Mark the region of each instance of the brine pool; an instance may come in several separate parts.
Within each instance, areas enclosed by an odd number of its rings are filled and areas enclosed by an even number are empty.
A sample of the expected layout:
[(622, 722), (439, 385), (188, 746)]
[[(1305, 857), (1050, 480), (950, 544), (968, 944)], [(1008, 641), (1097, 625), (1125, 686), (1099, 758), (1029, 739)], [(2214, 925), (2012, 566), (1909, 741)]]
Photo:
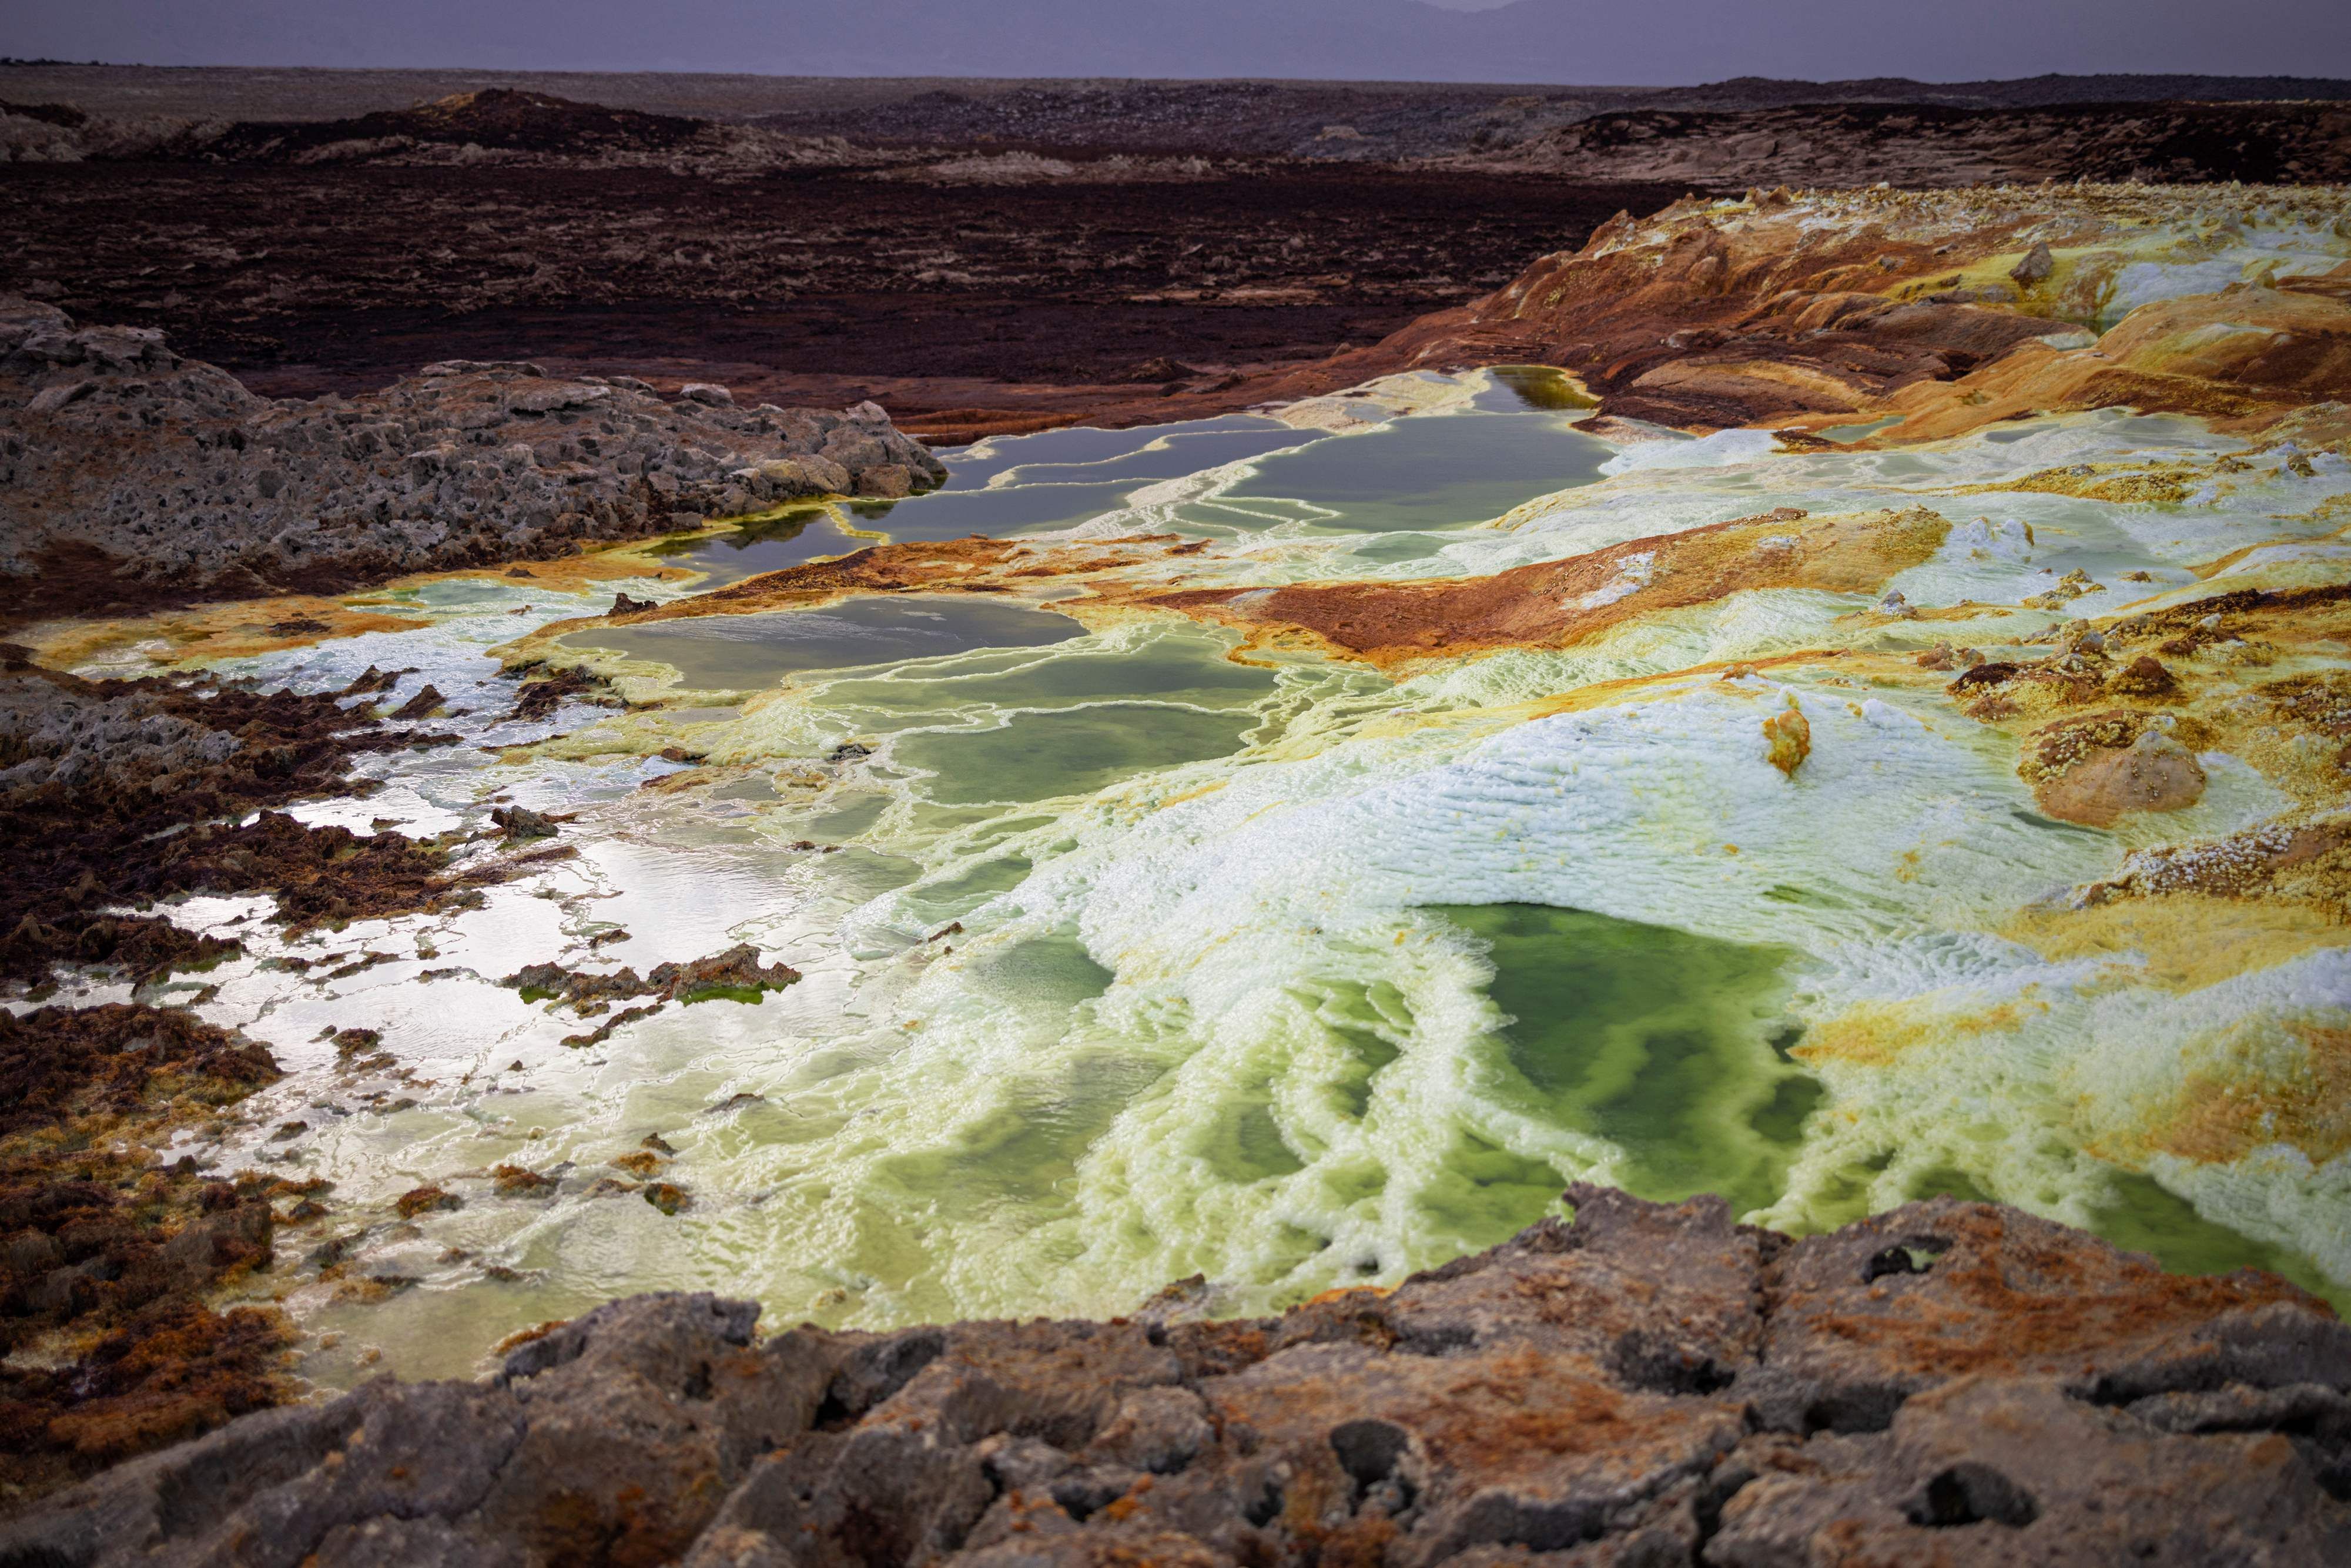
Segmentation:
[[(254, 1126), (188, 1138), (200, 1159), (332, 1180), (328, 1220), (282, 1233), (274, 1291), (301, 1324), (308, 1376), (467, 1375), (503, 1335), (636, 1290), (706, 1289), (760, 1299), (769, 1322), (880, 1327), (961, 1317), (1115, 1313), (1196, 1272), (1220, 1312), (1271, 1310), (1345, 1283), (1383, 1283), (1512, 1235), (1582, 1177), (1668, 1199), (1710, 1190), (1771, 1224), (1820, 1228), (1936, 1190), (2020, 1201), (2197, 1270), (2260, 1262), (2343, 1299), (2324, 1225), (2090, 1154), (2064, 1071), (2003, 1060), (1919, 1074), (1884, 1094), (1811, 1070), (1795, 1050), (1822, 1019), (1871, 998), (2053, 981), (2053, 967), (1982, 936), (1983, 914), (2113, 870), (2133, 841), (2038, 819), (2005, 754), (1966, 729), (1799, 689), (1817, 737), (1802, 801), (1748, 743), (1754, 713), (1708, 682), (1652, 704), (1540, 715), (1526, 705), (1598, 681), (1802, 644), (1858, 605), (1815, 592), (1761, 595), (1573, 653), (1508, 653), (1401, 680), (1301, 653), (1237, 654), (1234, 634), (1168, 616), (1081, 622), (1048, 579), (1030, 598), (857, 597), (823, 608), (569, 631), (562, 639), (649, 707), (517, 722), (491, 648), (599, 605), (481, 576), (432, 581), (388, 595), (425, 625), (231, 663), (231, 673), (331, 690), (373, 664), (440, 687), (465, 745), (371, 759), (377, 793), (300, 809), (305, 820), (424, 834), (481, 828), (502, 802), (561, 813), (571, 858), (491, 891), (483, 908), (282, 938), (258, 900), (193, 899), (179, 918), (246, 937), (248, 956), (173, 982), (174, 997), (268, 1043), (289, 1076), (252, 1102)], [(1217, 583), (1478, 572), (1765, 507), (1788, 486), (1815, 507), (2046, 453), (1776, 456), (1696, 443), (1625, 464), (1540, 376), (1418, 377), (1337, 403), (1339, 433), (1243, 416), (1151, 430), (1049, 432), (951, 453), (946, 489), (894, 507), (807, 507), (646, 553), (701, 577), (599, 584), (660, 600), (893, 538), (1176, 532), (1212, 540), (1198, 570)], [(758, 1000), (672, 1005), (584, 1050), (571, 1013), (496, 983), (531, 962), (645, 969), (746, 942), (803, 977)], [(2180, 579), (2197, 546), (2127, 538), (2034, 496), (2046, 567), (2130, 558)], [(2224, 830), (2276, 805), (2255, 779), (2218, 768), (2207, 800), (2164, 831)], [(2046, 433), (2064, 451), (2208, 438), (2090, 418)], [(463, 1204), (401, 1218), (398, 1196), (430, 1184)], [(380, 1030), (383, 1059), (339, 1056), (329, 1035)], [(552, 1188), (501, 1196), (498, 1166), (550, 1176)], [(649, 1176), (691, 1195), (675, 1215), (643, 1199)]]

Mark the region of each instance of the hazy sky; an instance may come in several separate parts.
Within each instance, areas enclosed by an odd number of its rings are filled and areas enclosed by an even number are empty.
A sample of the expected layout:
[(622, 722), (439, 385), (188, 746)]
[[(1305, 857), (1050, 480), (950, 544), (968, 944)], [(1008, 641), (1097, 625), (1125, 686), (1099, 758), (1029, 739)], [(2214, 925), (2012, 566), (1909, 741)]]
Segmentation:
[(2143, 72), (2351, 77), (2351, 0), (0, 0), (0, 55), (142, 63), (752, 71), (789, 75), (1264, 76), (1574, 83), (1689, 83), (1747, 74), (1829, 79), (1890, 74), (1940, 80), (2060, 73)]

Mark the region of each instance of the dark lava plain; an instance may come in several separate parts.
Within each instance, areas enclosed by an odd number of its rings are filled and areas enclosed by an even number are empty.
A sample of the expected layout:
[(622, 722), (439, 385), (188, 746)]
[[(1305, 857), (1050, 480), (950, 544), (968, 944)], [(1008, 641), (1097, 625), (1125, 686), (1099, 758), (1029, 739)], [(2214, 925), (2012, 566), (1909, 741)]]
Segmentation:
[(871, 397), (909, 433), (937, 444), (1081, 421), (1126, 426), (1335, 388), (1362, 367), (1311, 367), (1503, 286), (1536, 256), (1577, 246), (1617, 211), (1644, 216), (1684, 194), (1780, 183), (1967, 183), (1985, 178), (2327, 178), (2346, 83), (2244, 78), (2049, 78), (2013, 83), (1734, 81), (1680, 88), (1261, 82), (1007, 81), (13, 67), (0, 74), (0, 287), (60, 307), (89, 325), (152, 326), (269, 396), (366, 392), (441, 359), (530, 359), (556, 373), (634, 374), (664, 389), (716, 381), (749, 402), (845, 406)]
[(747, 402), (844, 404), (872, 396), (914, 434), (952, 436), (955, 409), (1071, 411), (1370, 344), (1425, 313), (1489, 293), (1540, 253), (1576, 245), (1617, 210), (1649, 211), (1683, 193), (1679, 185), (1582, 186), (1550, 178), (1310, 164), (1247, 165), (1196, 180), (964, 185), (876, 180), (862, 170), (785, 171), (727, 183), (651, 169), (381, 167), (90, 162), (0, 165), (0, 287), (52, 300), (89, 321), (168, 328), (174, 342), (273, 396), (367, 391), (436, 360), (530, 358), (550, 370), (637, 374), (658, 385), (718, 380)]

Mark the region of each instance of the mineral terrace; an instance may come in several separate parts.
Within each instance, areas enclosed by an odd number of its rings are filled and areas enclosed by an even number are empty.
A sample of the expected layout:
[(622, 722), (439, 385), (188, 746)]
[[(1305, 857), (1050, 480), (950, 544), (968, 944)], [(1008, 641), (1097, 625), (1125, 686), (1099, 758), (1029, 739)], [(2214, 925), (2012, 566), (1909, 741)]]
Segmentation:
[[(1439, 113), (1396, 176), (1615, 181), (1626, 211), (1367, 341), (927, 407), (936, 455), (872, 402), (825, 411), (574, 359), (451, 361), (308, 397), (267, 397), (105, 305), (119, 278), (0, 302), (0, 1563), (1259, 1564), (2337, 1563), (2351, 1551), (2351, 225), (2335, 107), (1797, 107), (1771, 102), (1549, 109)], [(1111, 178), (1038, 149), (952, 144), (969, 103), (914, 102), (918, 144), (472, 96), (375, 120), (121, 128), (12, 113), (12, 144), (105, 169), (37, 198), (96, 202), (114, 170), (401, 170), (753, 182), (782, 166), (885, 192), (1238, 180), (1136, 147)], [(2276, 183), (2177, 183), (2256, 143)]]

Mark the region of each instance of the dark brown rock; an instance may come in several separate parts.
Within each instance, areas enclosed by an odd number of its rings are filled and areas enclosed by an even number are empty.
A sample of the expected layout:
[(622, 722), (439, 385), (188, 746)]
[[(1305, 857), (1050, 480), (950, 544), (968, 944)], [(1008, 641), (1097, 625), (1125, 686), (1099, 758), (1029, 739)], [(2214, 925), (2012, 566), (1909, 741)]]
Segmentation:
[(2085, 1234), (1998, 1207), (1937, 1199), (1803, 1241), (1735, 1224), (1718, 1198), (1669, 1207), (1578, 1186), (1574, 1222), (1544, 1221), (1506, 1245), (1384, 1290), (1336, 1291), (1269, 1321), (1190, 1322), (1180, 1291), (1134, 1321), (960, 1324), (872, 1335), (803, 1328), (757, 1342), (754, 1304), (672, 1294), (622, 1301), (520, 1344), (489, 1384), (371, 1385), (332, 1404), (261, 1415), (99, 1478), (0, 1532), (0, 1563), (275, 1563), (682, 1562), (701, 1568), (779, 1564), (1337, 1563), (1783, 1564), (1856, 1562), (2331, 1563), (2351, 1549), (2351, 1334), (2323, 1304), (2270, 1275), (2181, 1279)]
[(202, 1174), (191, 1158), (165, 1166), (148, 1151), (278, 1076), (266, 1048), (174, 1009), (116, 1004), (78, 1009), (51, 1008), (0, 1016), (0, 1352), (35, 1347), (67, 1353), (0, 1363), (0, 1510), (126, 1458), (204, 1431), (285, 1396), (279, 1364), (288, 1335), (275, 1312), (243, 1308), (219, 1313), (203, 1301), (221, 1281), (270, 1263), (274, 1199), (308, 1189), (246, 1173), (228, 1181)]
[(174, 354), (153, 329), (80, 328), (55, 307), (0, 299), (0, 584), (17, 618), (108, 607), (344, 587), (412, 571), (569, 554), (582, 541), (659, 534), (682, 515), (728, 515), (836, 490), (896, 496), (940, 483), (945, 470), (870, 402), (842, 412), (737, 406), (711, 393), (670, 403), (626, 381), (552, 379), (530, 363), (449, 361), (361, 397), (279, 402), (257, 396), (220, 369)]

